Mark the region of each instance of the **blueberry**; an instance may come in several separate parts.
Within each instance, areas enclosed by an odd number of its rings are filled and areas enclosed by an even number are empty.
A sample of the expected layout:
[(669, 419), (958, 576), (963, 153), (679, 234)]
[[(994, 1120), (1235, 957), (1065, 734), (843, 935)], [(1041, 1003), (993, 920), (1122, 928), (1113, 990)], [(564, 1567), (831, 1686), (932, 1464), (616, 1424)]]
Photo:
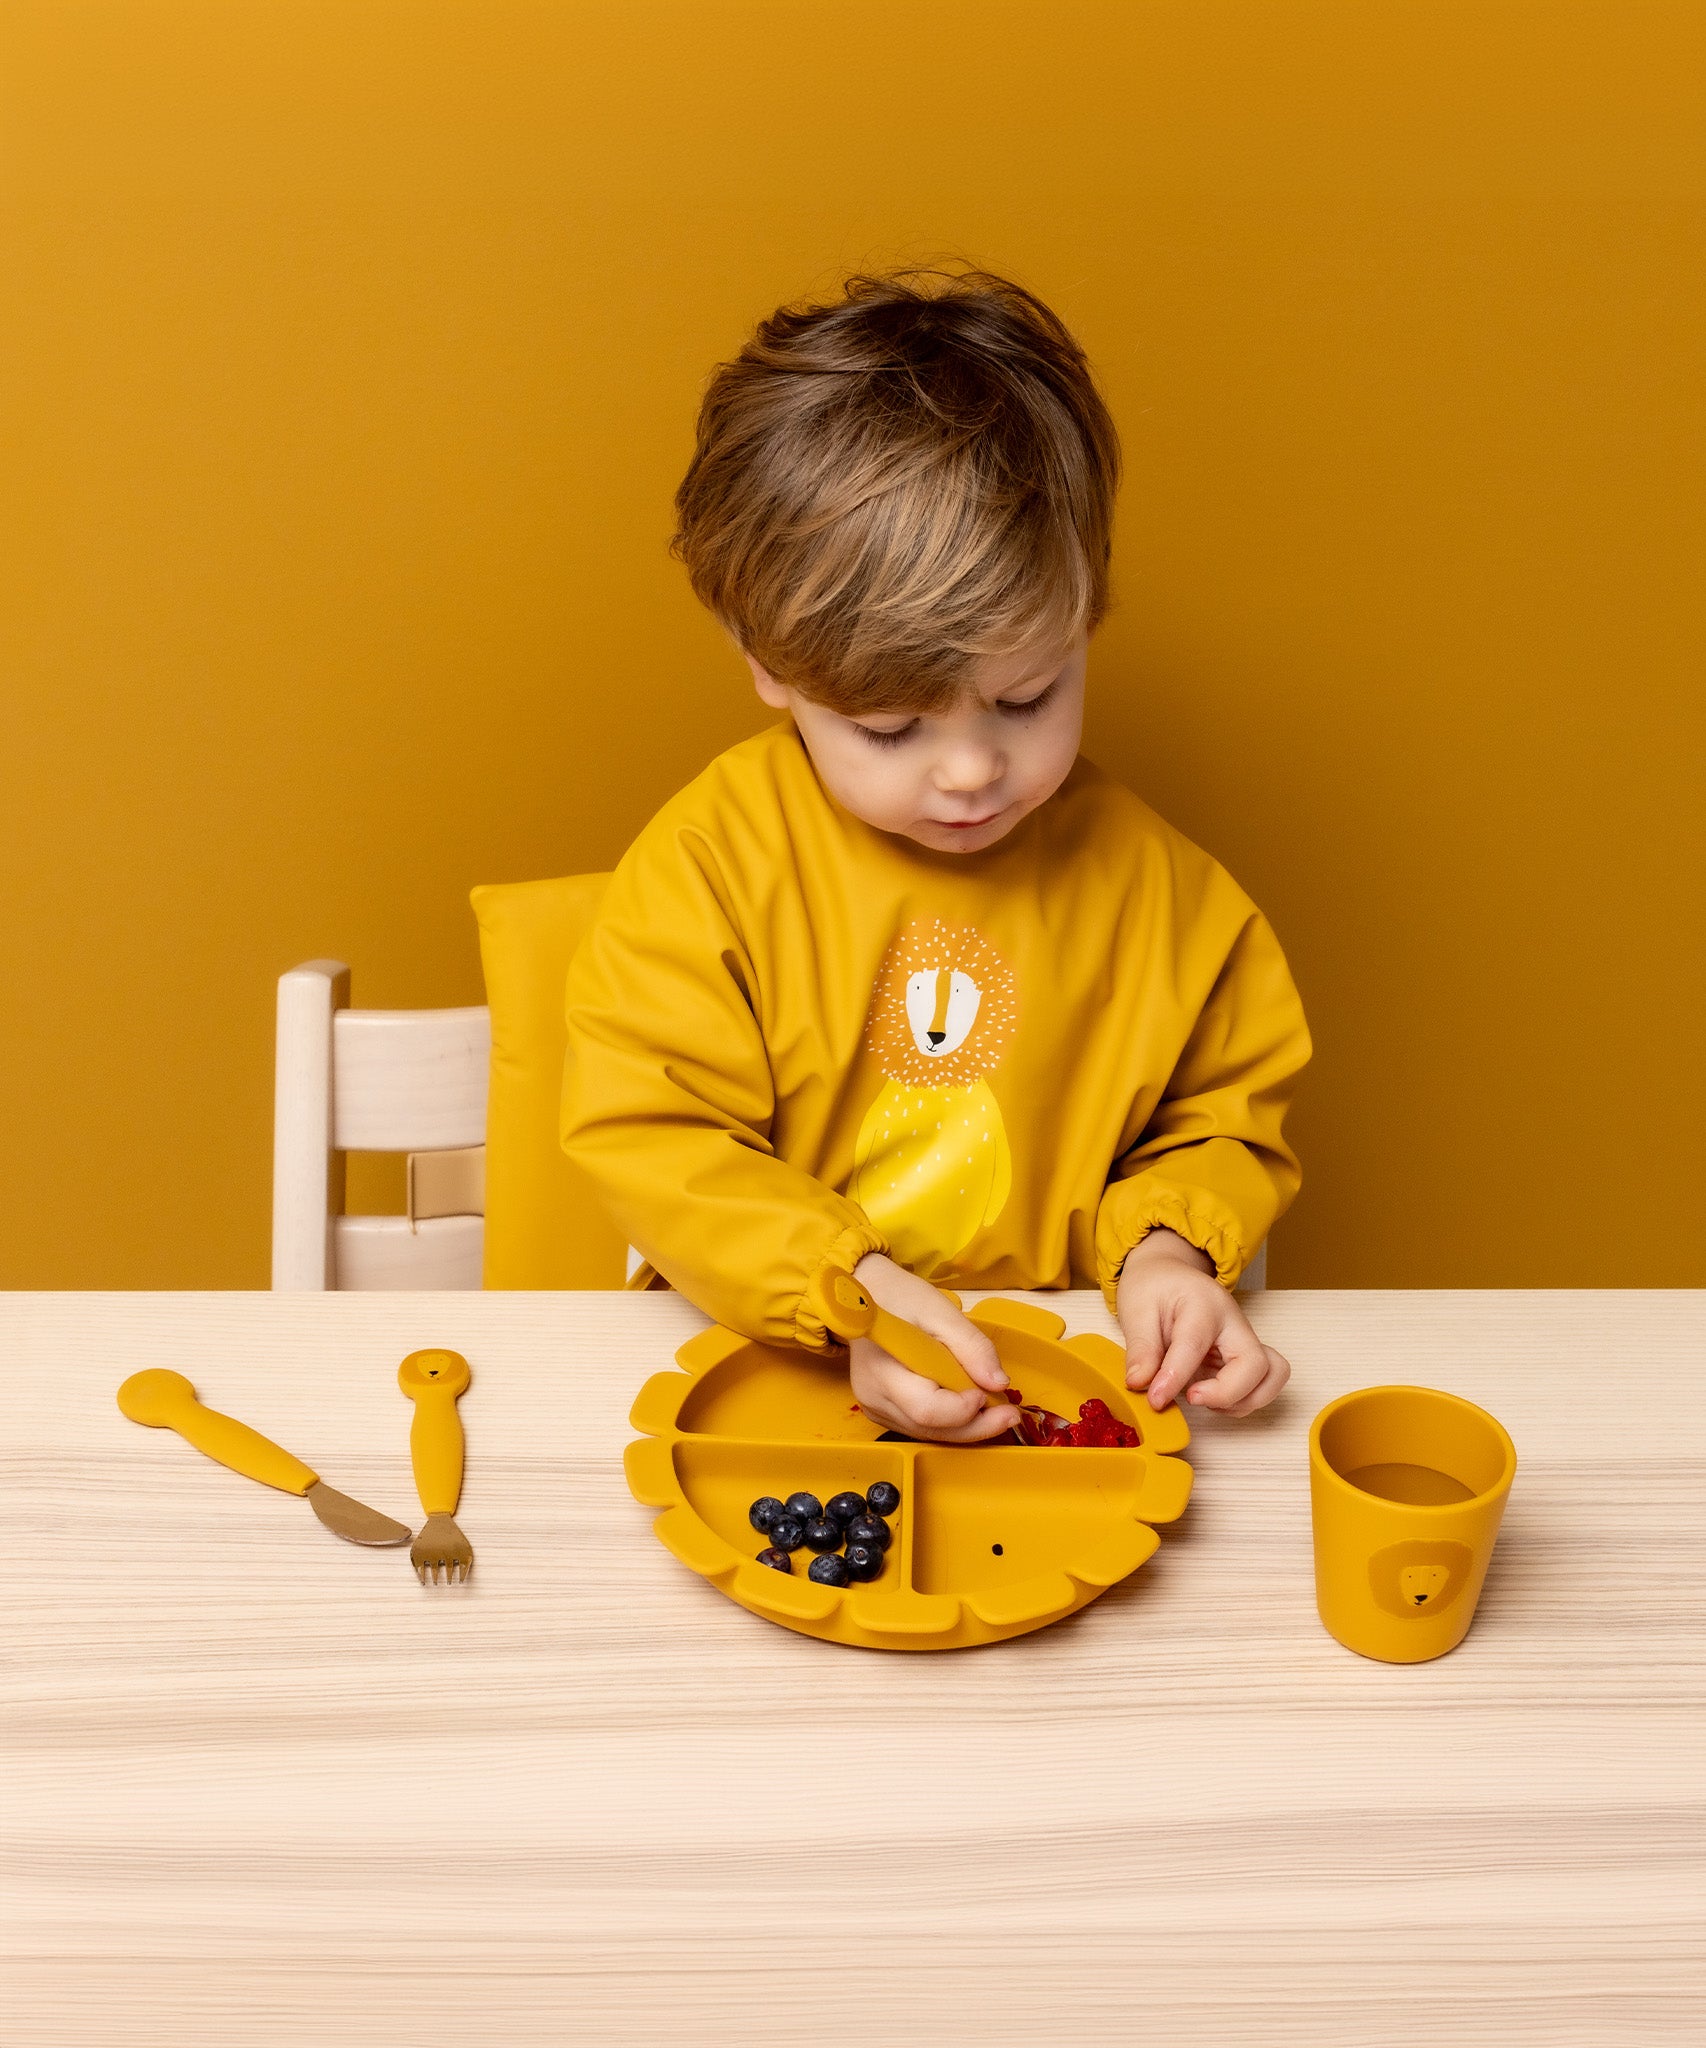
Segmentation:
[(785, 1574), (792, 1574), (792, 1560), (785, 1550), (773, 1546), (758, 1552), (756, 1562)]
[(820, 1519), (823, 1513), (822, 1505), (817, 1496), (809, 1492), (796, 1492), (789, 1496), (786, 1503), (786, 1513), (804, 1524)]
[(749, 1520), (753, 1528), (761, 1533), (767, 1533), (773, 1522), (785, 1512), (782, 1501), (773, 1496), (766, 1496), (755, 1501), (749, 1509)]
[(851, 1582), (850, 1568), (842, 1555), (826, 1554), (814, 1558), (808, 1570), (808, 1577), (812, 1582), (833, 1587), (844, 1587)]
[(886, 1550), (892, 1541), (892, 1532), (887, 1522), (877, 1515), (867, 1515), (855, 1519), (846, 1529), (846, 1539), (849, 1544), (860, 1544)]
[(829, 1500), (825, 1509), (826, 1516), (837, 1523), (844, 1525), (866, 1512), (867, 1506), (865, 1498), (856, 1492), (841, 1492)]
[(839, 1550), (843, 1541), (843, 1533), (839, 1525), (826, 1516), (807, 1523), (804, 1529), (804, 1539), (806, 1546), (815, 1552), (827, 1553)]
[(772, 1522), (768, 1531), (773, 1545), (777, 1550), (790, 1553), (799, 1549), (804, 1541), (805, 1532), (803, 1523), (790, 1514), (785, 1514)]
[(843, 1558), (844, 1566), (851, 1580), (857, 1582), (873, 1580), (880, 1574), (883, 1566), (883, 1552), (879, 1546), (849, 1542)]
[(901, 1503), (901, 1494), (899, 1488), (890, 1482), (880, 1481), (869, 1487), (867, 1495), (867, 1506), (869, 1514), (886, 1517), (892, 1516)]

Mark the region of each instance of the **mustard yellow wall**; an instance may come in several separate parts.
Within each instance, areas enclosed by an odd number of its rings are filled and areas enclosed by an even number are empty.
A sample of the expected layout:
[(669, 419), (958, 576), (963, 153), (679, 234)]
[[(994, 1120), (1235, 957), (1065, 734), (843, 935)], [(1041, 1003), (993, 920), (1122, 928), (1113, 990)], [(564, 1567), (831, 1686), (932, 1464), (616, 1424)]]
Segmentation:
[(1225, 860), (1273, 915), (1312, 1008), (1320, 1057), (1296, 1126), (1309, 1178), (1273, 1258), (1282, 1285), (1678, 1284), (1706, 1282), (1701, 658), (1703, 19), (1699, 6), (1383, 0), (998, 5), (989, 0), (609, 0), (603, 3), (11, 0), (1, 20), (8, 517), (0, 813), (4, 850), (0, 1279), (50, 1287), (265, 1285), (273, 979), (301, 957), (344, 956), (368, 1005), (480, 1000), (469, 884), (607, 866), (658, 802), (761, 715), (663, 550), (700, 378), (762, 310), (858, 261), (961, 251), (1030, 281), (1074, 322), (1105, 378), (1129, 451), (1114, 618), (1096, 649), (1089, 749)]

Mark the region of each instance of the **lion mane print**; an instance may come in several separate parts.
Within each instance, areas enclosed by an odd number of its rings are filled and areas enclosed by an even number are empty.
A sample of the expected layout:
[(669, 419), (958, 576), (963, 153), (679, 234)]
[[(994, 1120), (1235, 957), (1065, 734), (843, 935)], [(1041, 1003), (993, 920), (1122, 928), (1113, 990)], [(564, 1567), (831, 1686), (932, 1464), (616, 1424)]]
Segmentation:
[[(889, 1078), (918, 1088), (967, 1087), (994, 1069), (1010, 1044), (1017, 1026), (1017, 994), (1014, 973), (974, 927), (921, 918), (906, 925), (889, 947), (877, 971), (868, 1021), (867, 1045)], [(944, 1054), (932, 1054), (920, 1046), (909, 1011), (909, 996), (920, 977), (934, 977), (939, 1002), (941, 976), (948, 976), (948, 1002), (952, 1003), (955, 981), (970, 984), (977, 992), (973, 1025), (957, 1048)]]

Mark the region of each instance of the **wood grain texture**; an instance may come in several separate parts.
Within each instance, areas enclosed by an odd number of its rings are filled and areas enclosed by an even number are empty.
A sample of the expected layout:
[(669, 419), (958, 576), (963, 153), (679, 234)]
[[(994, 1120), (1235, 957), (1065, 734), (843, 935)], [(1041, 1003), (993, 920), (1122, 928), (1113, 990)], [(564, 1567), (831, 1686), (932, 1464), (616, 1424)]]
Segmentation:
[[(632, 1392), (702, 1320), (673, 1295), (109, 1295), (0, 1297), (7, 1414), (5, 2013), (9, 2038), (32, 2048), (559, 2048), (557, 2044), (1046, 2043), (1490, 2045), (1696, 2043), (1706, 2028), (1706, 1782), (1700, 1582), (1706, 1477), (1706, 1295), (1264, 1293), (1250, 1311), (1296, 1369), (1280, 1407), (1240, 1424), (1197, 1420), (1195, 1502), (1150, 1565), (1071, 1621), (1003, 1645), (937, 1656), (862, 1655), (791, 1634), (743, 1613), (665, 1555), (619, 1472)], [(1487, 1405), (1512, 1430), (1522, 1462), (1479, 1618), (1460, 1651), (1418, 1668), (1365, 1663), (1332, 1643), (1313, 1615), (1304, 1439), (1310, 1415), (1347, 1388), (1397, 1379), (1442, 1386)], [(113, 1391), (129, 1371), (166, 1365), (354, 1495), (418, 1525), (397, 1362), (428, 1343), (462, 1350), (474, 1367), (461, 1520), (481, 1560), (468, 1588), (420, 1588), (403, 1554), (338, 1544), (299, 1501), (252, 1485), (119, 1416)], [(1075, 1329), (1110, 1327), (1088, 1294), (1048, 1297)]]

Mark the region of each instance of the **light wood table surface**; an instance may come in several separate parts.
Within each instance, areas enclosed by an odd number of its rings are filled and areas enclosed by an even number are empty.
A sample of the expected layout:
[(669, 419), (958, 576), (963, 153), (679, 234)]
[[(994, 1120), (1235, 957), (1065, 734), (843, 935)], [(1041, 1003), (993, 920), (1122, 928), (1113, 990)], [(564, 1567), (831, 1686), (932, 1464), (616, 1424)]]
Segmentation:
[[(1003, 1645), (938, 1655), (861, 1654), (800, 1637), (744, 1613), (665, 1554), (620, 1476), (633, 1391), (702, 1320), (669, 1295), (0, 1296), (5, 1382), (5, 2033), (20, 2048), (560, 2048), (560, 2044), (1228, 2044), (1587, 2048), (1706, 2040), (1706, 1598), (1706, 1294), (1275, 1292), (1253, 1298), (1253, 1320), (1296, 1368), (1280, 1406), (1238, 1424), (1195, 1418), (1193, 1505), (1147, 1566), (1074, 1619)], [(1365, 1662), (1330, 1641), (1313, 1612), (1304, 1436), (1312, 1413), (1342, 1391), (1391, 1379), (1445, 1387), (1489, 1407), (1512, 1431), (1521, 1463), (1478, 1621), (1456, 1654), (1415, 1668)], [(417, 1525), (397, 1362), (428, 1342), (462, 1349), (474, 1365), (462, 1523), (479, 1555), (469, 1588), (421, 1589), (401, 1551), (356, 1551), (320, 1529), (303, 1503), (217, 1469), (173, 1435), (126, 1423), (112, 1397), (131, 1370), (167, 1365), (358, 1497)], [(1040, 1297), (1078, 1328), (1112, 1328), (1094, 1294)]]

